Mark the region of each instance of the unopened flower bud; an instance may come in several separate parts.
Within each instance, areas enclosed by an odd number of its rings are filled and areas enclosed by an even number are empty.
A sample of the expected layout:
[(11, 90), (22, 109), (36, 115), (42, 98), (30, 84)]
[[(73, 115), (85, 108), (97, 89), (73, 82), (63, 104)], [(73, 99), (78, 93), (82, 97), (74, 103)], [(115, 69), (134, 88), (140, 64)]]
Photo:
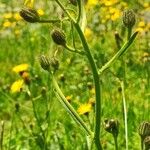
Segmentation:
[(53, 40), (56, 44), (64, 46), (66, 45), (66, 39), (65, 34), (61, 31), (57, 29), (54, 29), (51, 34)]
[(104, 127), (106, 131), (112, 134), (113, 134), (113, 136), (117, 137), (119, 132), (119, 124), (118, 120), (112, 119), (106, 119), (104, 122)]
[(19, 12), (21, 17), (26, 21), (32, 23), (40, 22), (39, 21), (40, 19), (37, 11), (33, 9), (29, 8), (21, 8), (23, 9)]
[(123, 17), (123, 22), (125, 26), (125, 27), (130, 28), (132, 28), (134, 25), (136, 21), (134, 12), (132, 11), (134, 10), (126, 10), (125, 12), (124, 10)]
[(146, 136), (150, 136), (150, 122), (147, 122), (145, 121), (141, 123), (139, 127), (139, 131), (138, 129), (139, 133), (139, 135), (142, 136), (140, 137), (144, 139)]
[(69, 0), (72, 5), (77, 6), (77, 0)]
[(41, 55), (39, 58), (40, 63), (41, 67), (45, 70), (50, 71), (50, 67), (51, 63), (49, 59), (50, 58), (45, 57), (47, 56)]
[(59, 66), (59, 62), (58, 59), (54, 58), (51, 58), (51, 66), (53, 67), (54, 71), (58, 70)]
[(144, 140), (145, 150), (150, 150), (150, 136), (147, 136)]

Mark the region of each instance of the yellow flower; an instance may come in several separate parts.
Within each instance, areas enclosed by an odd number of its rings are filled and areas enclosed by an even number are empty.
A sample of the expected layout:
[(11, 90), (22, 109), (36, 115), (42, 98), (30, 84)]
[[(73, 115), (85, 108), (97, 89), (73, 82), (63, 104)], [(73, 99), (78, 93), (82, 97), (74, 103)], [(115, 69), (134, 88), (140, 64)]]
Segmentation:
[(67, 101), (70, 102), (71, 102), (72, 95), (67, 95), (69, 96), (66, 96)]
[(138, 25), (140, 27), (145, 27), (145, 22), (144, 21), (140, 21)]
[(28, 64), (22, 64), (18, 65), (14, 67), (13, 68), (12, 70), (17, 73), (23, 72), (28, 70), (29, 66)]
[(6, 21), (3, 23), (3, 27), (7, 28), (12, 26), (12, 22), (8, 21)]
[(34, 4), (34, 0), (25, 0), (24, 5), (28, 7), (31, 7), (32, 8)]
[(12, 13), (10, 11), (9, 13), (6, 13), (2, 16), (6, 19), (8, 19), (12, 18)]
[(16, 21), (18, 21), (22, 19), (22, 18), (19, 14), (18, 12), (13, 15), (15, 16), (13, 16)]
[(38, 9), (37, 11), (39, 15), (39, 16), (43, 16), (44, 15), (44, 11), (42, 9)]
[(78, 109), (77, 112), (81, 115), (89, 113), (92, 109), (92, 107), (91, 103), (86, 103), (88, 104), (81, 104)]
[(13, 93), (20, 92), (23, 87), (24, 81), (22, 80), (18, 80), (14, 82), (11, 86), (11, 92)]
[(87, 27), (84, 32), (85, 37), (88, 39), (92, 37), (92, 30), (91, 29)]

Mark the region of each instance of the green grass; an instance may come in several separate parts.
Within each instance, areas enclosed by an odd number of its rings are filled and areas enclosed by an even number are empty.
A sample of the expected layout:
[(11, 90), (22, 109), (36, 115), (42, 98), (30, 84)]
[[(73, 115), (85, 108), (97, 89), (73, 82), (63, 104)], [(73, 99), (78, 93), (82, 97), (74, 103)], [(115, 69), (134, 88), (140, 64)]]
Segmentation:
[[(2, 139), (0, 145), (2, 150), (13, 150), (26, 149), (41, 150), (46, 149), (55, 150), (80, 150), (87, 149), (87, 137), (80, 126), (75, 122), (62, 106), (55, 95), (51, 78), (46, 71), (42, 70), (39, 61), (39, 56), (43, 54), (52, 57), (56, 50), (58, 50), (57, 56), (60, 65), (58, 70), (55, 75), (57, 81), (65, 96), (71, 96), (71, 104), (76, 111), (80, 104), (88, 102), (89, 98), (94, 98), (91, 88), (87, 86), (90, 82), (93, 90), (94, 86), (91, 69), (87, 59), (78, 54), (69, 52), (60, 46), (54, 44), (50, 36), (53, 26), (48, 24), (31, 24), (20, 21), (16, 27), (22, 32), (19, 36), (15, 36), (14, 32), (15, 28), (4, 29), (2, 26), (4, 19), (0, 23), (1, 28), (0, 37), (0, 122), (0, 139)], [(143, 61), (143, 56), (145, 52), (149, 54), (148, 59), (150, 58), (150, 48), (148, 44), (150, 36), (149, 32), (146, 34), (139, 34), (133, 44), (125, 54), (124, 59), (126, 63), (126, 72), (125, 94), (127, 106), (128, 138), (129, 150), (140, 150), (140, 137), (138, 134), (138, 127), (142, 121), (150, 121), (150, 117), (149, 113), (150, 107), (150, 68), (149, 70), (150, 61)], [(118, 141), (119, 149), (125, 149), (125, 141), (122, 96), (120, 89), (121, 86), (117, 79), (123, 79), (123, 69), (120, 57), (112, 66), (103, 73), (101, 77), (102, 93), (102, 109), (101, 142), (103, 149), (110, 150), (114, 150), (114, 143), (113, 136), (104, 130), (103, 122), (105, 118), (116, 118), (119, 122), (119, 130)], [(122, 30), (121, 18), (114, 22), (109, 22), (97, 25), (95, 20), (91, 19), (96, 17), (99, 7), (95, 7), (95, 11), (90, 12), (88, 18), (88, 26), (93, 30), (92, 40), (88, 40), (92, 54), (97, 65), (100, 69), (107, 61), (111, 59), (118, 50), (115, 40), (114, 33), (117, 30), (120, 34)], [(10, 88), (13, 82), (22, 77), (11, 70), (15, 65), (25, 63), (29, 64), (30, 85), (25, 85), (22, 92), (16, 93), (11, 93)], [(94, 131), (94, 117), (95, 109), (93, 106), (91, 111), (88, 116), (86, 115), (81, 115), (81, 117), (90, 128)], [(70, 24), (66, 21), (62, 26), (67, 36), (67, 42), (71, 45), (71, 37)], [(3, 12), (12, 7), (18, 9), (22, 7), (22, 4), (12, 3), (14, 7), (8, 2)], [(45, 18), (49, 17), (48, 13), (54, 13), (54, 9), (45, 11), (47, 14)], [(80, 42), (77, 32), (75, 32), (75, 38), (78, 43)], [(122, 36), (123, 40), (126, 41), (126, 31)], [(138, 14), (145, 9), (140, 7)], [(60, 80), (62, 75), (64, 75), (65, 81)], [(81, 43), (76, 46), (81, 48)], [(47, 9), (51, 2), (49, 4), (45, 6)], [(29, 89), (31, 93), (31, 97), (28, 91)], [(96, 148), (93, 144), (93, 149), (97, 149)], [(4, 120), (4, 129), (2, 129)], [(57, 23), (55, 26), (60, 27)], [(38, 2), (36, 7), (39, 7)], [(0, 4), (4, 3), (2, 0)], [(131, 2), (130, 7), (133, 5)], [(89, 121), (92, 125), (90, 126)], [(137, 27), (135, 26), (133, 30)]]

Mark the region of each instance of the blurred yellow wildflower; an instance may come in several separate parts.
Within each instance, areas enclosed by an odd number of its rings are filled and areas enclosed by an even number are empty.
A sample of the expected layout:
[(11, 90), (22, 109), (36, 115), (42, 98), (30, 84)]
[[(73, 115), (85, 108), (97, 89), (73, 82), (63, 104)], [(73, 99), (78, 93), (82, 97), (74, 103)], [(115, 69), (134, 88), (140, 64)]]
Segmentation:
[(39, 16), (43, 16), (44, 15), (44, 11), (42, 9), (38, 9), (37, 12)]
[(99, 4), (99, 0), (88, 0), (86, 6), (87, 9), (89, 9), (93, 7), (94, 6)]
[(17, 73), (23, 72), (28, 70), (29, 66), (28, 64), (21, 64), (19, 65), (18, 65), (14, 67), (13, 67), (12, 71), (16, 72)]
[(147, 2), (146, 2), (142, 5), (146, 8), (150, 7), (150, 4)]
[(67, 95), (69, 96), (66, 96), (67, 101), (70, 102), (71, 102), (72, 95)]
[(24, 5), (28, 7), (31, 7), (32, 8), (34, 4), (34, 0), (25, 0)]
[(92, 30), (91, 29), (87, 27), (84, 32), (85, 37), (88, 39), (92, 37)]
[(20, 35), (21, 31), (18, 29), (17, 28), (14, 32), (14, 33), (16, 36)]
[(77, 112), (81, 115), (89, 113), (92, 109), (92, 105), (89, 103), (85, 103), (87, 104), (81, 104), (77, 110)]
[(13, 93), (20, 92), (23, 86), (24, 82), (23, 80), (18, 80), (14, 82), (11, 86), (11, 92)]
[(4, 19), (9, 19), (13, 17), (11, 16), (13, 16), (11, 12), (7, 13), (6, 13), (3, 15)]
[(8, 21), (6, 21), (3, 23), (3, 27), (6, 28), (11, 27), (12, 26), (12, 22)]
[(140, 21), (138, 25), (140, 27), (145, 27), (145, 25), (146, 25), (144, 21)]
[(102, 3), (106, 6), (110, 6), (115, 4), (119, 1), (117, 0), (102, 0)]
[(23, 18), (19, 15), (18, 11), (16, 14), (15, 12), (13, 16), (16, 21), (18, 21), (22, 19)]

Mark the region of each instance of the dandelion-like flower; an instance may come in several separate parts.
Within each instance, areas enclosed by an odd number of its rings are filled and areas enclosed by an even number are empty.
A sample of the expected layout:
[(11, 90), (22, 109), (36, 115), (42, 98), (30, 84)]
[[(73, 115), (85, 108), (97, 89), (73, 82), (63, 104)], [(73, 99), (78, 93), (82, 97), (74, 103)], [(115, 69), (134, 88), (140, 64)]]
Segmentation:
[(92, 110), (92, 105), (89, 103), (85, 104), (81, 104), (77, 111), (80, 115), (87, 114)]
[(23, 87), (24, 81), (25, 80), (18, 80), (14, 82), (11, 86), (11, 92), (14, 93), (20, 92)]
[(14, 67), (13, 67), (12, 71), (17, 72), (15, 73), (20, 73), (28, 70), (29, 66), (28, 64), (21, 64), (19, 65), (18, 65)]

